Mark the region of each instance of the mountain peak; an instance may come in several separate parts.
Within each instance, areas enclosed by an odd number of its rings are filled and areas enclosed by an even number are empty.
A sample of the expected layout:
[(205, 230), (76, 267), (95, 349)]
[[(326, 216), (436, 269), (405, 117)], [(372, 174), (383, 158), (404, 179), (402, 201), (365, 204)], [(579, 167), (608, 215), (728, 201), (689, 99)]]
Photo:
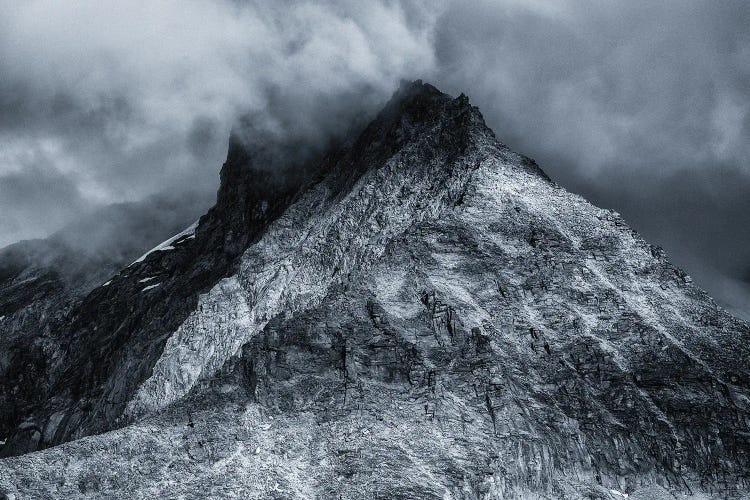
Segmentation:
[[(313, 232), (316, 221), (324, 228), (338, 227), (324, 220), (334, 216), (342, 235), (362, 223), (353, 221), (364, 216), (370, 225), (357, 241), (338, 248), (328, 232), (317, 234), (322, 248), (336, 256), (316, 265), (302, 258), (292, 268), (321, 265), (322, 283), (303, 303), (338, 282), (339, 278), (369, 259), (380, 243), (415, 222), (462, 203), (470, 189), (473, 173), (484, 161), (500, 161), (519, 173), (533, 171), (528, 160), (512, 152), (497, 141), (476, 107), (471, 106), (464, 95), (454, 98), (423, 82), (403, 83), (375, 119), (356, 136), (324, 152), (298, 155), (296, 147), (289, 152), (277, 142), (246, 124), (232, 134), (215, 206), (186, 235), (162, 244), (74, 305), (57, 328), (65, 334), (46, 340), (50, 359), (41, 359), (39, 363), (55, 363), (45, 382), (19, 397), (11, 413), (2, 419), (6, 430), (29, 420), (36, 424), (19, 428), (0, 453), (11, 454), (44, 447), (122, 424), (127, 405), (131, 417), (183, 396), (193, 385), (223, 363), (232, 353), (216, 348), (187, 376), (178, 361), (165, 376), (154, 374), (158, 360), (166, 358), (168, 334), (190, 321), (203, 296), (249, 265), (247, 255), (260, 251), (262, 241), (272, 240), (279, 224), (290, 232), (276, 245), (293, 248), (282, 255), (299, 252), (297, 237)], [(49, 427), (51, 414), (66, 416), (41, 436), (28, 429)], [(277, 303), (257, 317), (269, 319), (285, 302)], [(245, 337), (239, 334), (225, 346), (238, 347)], [(273, 286), (288, 288), (283, 274)], [(362, 191), (363, 186), (377, 186), (378, 194)], [(89, 362), (104, 352), (108, 354), (97, 363)], [(174, 388), (164, 395), (165, 383)], [(179, 384), (170, 379), (175, 376), (183, 377)]]
[(331, 190), (343, 196), (354, 182), (368, 170), (376, 167), (408, 143), (431, 136), (435, 139), (427, 148), (452, 148), (454, 154), (459, 154), (481, 135), (491, 142), (496, 142), (492, 131), (487, 127), (479, 110), (471, 105), (465, 94), (455, 98), (420, 80), (410, 81), (402, 80), (400, 86), (369, 125), (353, 136), (327, 147), (315, 149), (301, 141), (297, 143), (286, 142), (254, 126), (251, 119), (241, 120), (231, 134), (227, 158), (221, 170), (221, 181), (215, 209), (220, 220), (238, 222), (240, 227), (229, 229), (240, 238), (233, 247), (238, 251), (246, 245), (244, 224), (260, 218), (265, 220), (268, 207), (284, 207), (298, 192), (317, 180), (327, 177), (329, 183), (339, 183)]
[[(19, 454), (104, 432), (87, 440), (0, 464), (0, 493), (28, 496), (78, 495), (94, 483), (103, 496), (216, 496), (215, 484), (241, 495), (273, 485), (274, 495), (310, 498), (398, 496), (413, 498), (589, 497), (660, 496), (662, 491), (723, 493), (750, 486), (750, 368), (750, 327), (717, 307), (690, 279), (610, 211), (599, 209), (549, 181), (533, 161), (501, 145), (465, 96), (454, 98), (420, 81), (403, 83), (376, 118), (352, 139), (285, 172), (301, 172), (298, 177), (276, 178), (250, 147), (229, 153), (216, 206), (196, 226), (127, 268), (59, 316), (54, 335), (24, 329), (30, 318), (46, 318), (51, 312), (29, 304), (0, 319), (13, 337), (5, 377), (0, 377), (2, 430), (11, 433), (1, 453)], [(38, 366), (39, 380), (33, 387), (18, 378), (26, 365)], [(155, 466), (135, 471), (131, 463), (142, 458)], [(29, 473), (40, 486), (31, 492)]]
[(392, 101), (399, 101), (403, 103), (419, 100), (426, 101), (433, 100), (452, 101), (453, 97), (441, 91), (434, 86), (419, 79), (413, 81), (402, 79), (398, 87), (391, 98)]
[[(394, 119), (399, 118), (404, 121), (421, 122), (443, 120), (449, 120), (458, 115), (465, 114), (473, 115), (477, 126), (486, 127), (484, 120), (478, 109), (470, 105), (468, 97), (463, 94), (456, 98), (442, 92), (432, 85), (421, 80), (410, 81), (402, 80), (399, 87), (385, 106), (379, 117)], [(467, 121), (462, 124), (466, 125), (471, 123)]]

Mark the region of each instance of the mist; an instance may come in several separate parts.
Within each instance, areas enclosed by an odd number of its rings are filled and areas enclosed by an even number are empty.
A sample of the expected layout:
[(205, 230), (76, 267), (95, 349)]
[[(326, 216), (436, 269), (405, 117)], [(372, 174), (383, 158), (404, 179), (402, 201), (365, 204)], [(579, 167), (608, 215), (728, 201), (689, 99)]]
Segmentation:
[(230, 131), (239, 116), (251, 116), (256, 126), (271, 135), (305, 137), (308, 143), (323, 141), (354, 116), (384, 100), (402, 75), (427, 71), (433, 63), (427, 16), (394, 4), (356, 3), (189, 1), (119, 2), (80, 1), (66, 4), (46, 0), (9, 4), (0, 20), (0, 209), (5, 215), (0, 223), (0, 246), (22, 238), (45, 236), (86, 209), (114, 202), (135, 201), (162, 191), (200, 190), (214, 192)]
[[(368, 119), (397, 87), (400, 80), (421, 78), (452, 94), (467, 93), (502, 142), (535, 159), (556, 182), (602, 206), (616, 210), (649, 241), (660, 245), (708, 291), (736, 313), (750, 317), (750, 36), (750, 5), (741, 1), (618, 1), (385, 1), (355, 2), (155, 0), (149, 3), (39, 0), (6, 5), (0, 23), (0, 244), (49, 235), (106, 205), (168, 196), (178, 201), (174, 218), (188, 224), (212, 203), (230, 132), (240, 118), (251, 124), (248, 140), (263, 138), (305, 150), (346, 134), (354, 122)], [(138, 216), (138, 224), (148, 224), (149, 217)]]

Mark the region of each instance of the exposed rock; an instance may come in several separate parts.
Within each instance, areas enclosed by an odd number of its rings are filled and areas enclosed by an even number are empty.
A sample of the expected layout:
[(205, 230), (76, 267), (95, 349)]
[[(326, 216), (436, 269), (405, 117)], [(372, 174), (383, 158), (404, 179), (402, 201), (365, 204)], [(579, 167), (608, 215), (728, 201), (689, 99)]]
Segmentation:
[(6, 446), (16, 453), (88, 436), (44, 451), (0, 461), (0, 493), (46, 497), (99, 495), (273, 498), (501, 498), (512, 497), (577, 498), (742, 497), (750, 486), (750, 327), (721, 310), (656, 248), (644, 242), (616, 213), (595, 207), (551, 182), (535, 163), (500, 144), (464, 95), (454, 99), (417, 81), (401, 88), (379, 116), (354, 140), (290, 176), (280, 177), (256, 164), (237, 139), (232, 143), (216, 205), (194, 230), (122, 271), (108, 286), (94, 290), (64, 324), (65, 347), (54, 389), (19, 426)]

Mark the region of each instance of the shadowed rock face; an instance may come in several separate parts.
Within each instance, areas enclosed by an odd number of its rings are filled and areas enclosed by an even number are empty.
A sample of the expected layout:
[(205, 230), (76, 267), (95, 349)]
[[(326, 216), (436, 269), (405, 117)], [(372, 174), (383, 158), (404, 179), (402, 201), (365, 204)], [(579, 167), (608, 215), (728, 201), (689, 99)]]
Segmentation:
[(45, 402), (53, 364), (52, 359), (59, 350), (59, 333), (65, 326), (69, 317), (90, 291), (107, 281), (123, 267), (169, 234), (181, 228), (179, 202), (167, 197), (153, 197), (141, 203), (127, 203), (112, 205), (84, 217), (45, 240), (23, 241), (0, 250), (0, 434), (2, 441), (28, 416), (32, 408)]
[(520, 496), (610, 498), (691, 495), (738, 496), (750, 486), (749, 327), (721, 310), (656, 248), (644, 242), (613, 212), (596, 208), (552, 183), (534, 162), (502, 146), (464, 95), (454, 99), (420, 81), (403, 86), (361, 135), (282, 176), (262, 167), (237, 138), (231, 142), (216, 206), (190, 231), (120, 272), (109, 285), (95, 289), (61, 321), (46, 393), (31, 401), (2, 452), (15, 454), (114, 429), (35, 454), (0, 461), (0, 492), (56, 496), (91, 494), (314, 497), (493, 498)]

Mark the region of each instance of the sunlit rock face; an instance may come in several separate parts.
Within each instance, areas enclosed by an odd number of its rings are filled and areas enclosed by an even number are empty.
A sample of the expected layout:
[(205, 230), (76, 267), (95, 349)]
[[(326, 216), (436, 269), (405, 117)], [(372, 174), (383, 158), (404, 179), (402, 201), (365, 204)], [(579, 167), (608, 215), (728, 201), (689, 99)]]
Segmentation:
[(281, 175), (265, 168), (235, 139), (224, 167), (217, 206), (187, 232), (120, 272), (108, 285), (94, 290), (54, 334), (61, 339), (49, 390), (17, 423), (2, 451), (7, 455), (60, 445), (0, 462), (0, 492), (18, 497), (133, 496), (280, 498), (606, 498), (741, 497), (750, 486), (750, 327), (721, 310), (656, 248), (646, 243), (613, 212), (599, 209), (552, 183), (534, 162), (501, 145), (465, 96), (453, 98), (422, 82), (403, 85), (377, 118), (357, 136), (306, 166)]

